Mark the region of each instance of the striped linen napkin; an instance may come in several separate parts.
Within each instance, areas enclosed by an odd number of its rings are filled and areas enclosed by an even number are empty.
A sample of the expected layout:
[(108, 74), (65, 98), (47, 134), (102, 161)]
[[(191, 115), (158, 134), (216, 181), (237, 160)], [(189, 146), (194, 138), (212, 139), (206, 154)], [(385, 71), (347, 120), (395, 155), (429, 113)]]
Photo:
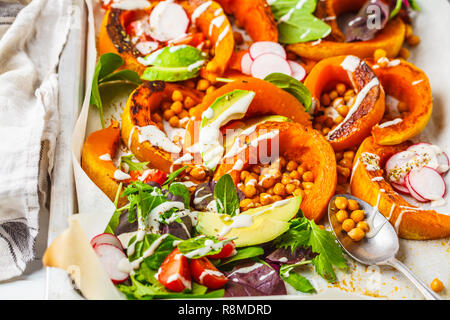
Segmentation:
[(53, 162), (53, 153), (59, 128), (58, 101), (58, 85), (57, 68), (60, 54), (66, 41), (71, 21), (71, 0), (33, 0), (27, 5), (28, 0), (0, 2), (0, 164), (0, 261), (0, 280), (10, 279), (23, 273), (28, 263), (35, 258), (35, 241), (39, 231), (39, 212), (48, 202), (48, 184)]

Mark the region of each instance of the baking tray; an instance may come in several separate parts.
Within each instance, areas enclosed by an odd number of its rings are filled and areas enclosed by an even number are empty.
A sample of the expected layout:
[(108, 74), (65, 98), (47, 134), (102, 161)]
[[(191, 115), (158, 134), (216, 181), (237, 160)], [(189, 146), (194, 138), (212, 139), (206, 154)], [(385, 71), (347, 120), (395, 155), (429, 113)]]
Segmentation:
[[(72, 171), (71, 137), (74, 124), (85, 98), (85, 93), (90, 84), (85, 82), (86, 76), (92, 69), (92, 62), (87, 59), (89, 48), (95, 47), (95, 35), (88, 35), (88, 22), (93, 24), (94, 18), (88, 14), (87, 5), (91, 5), (93, 1), (72, 0), (76, 17), (68, 41), (61, 58), (60, 73), (60, 100), (63, 127), (57, 148), (52, 191), (52, 200), (50, 209), (49, 244), (58, 235), (68, 227), (68, 217), (77, 212), (84, 212), (91, 204), (82, 204), (83, 209), (76, 206), (76, 194), (74, 177)], [(415, 22), (415, 32), (424, 40), (420, 46), (413, 49), (410, 61), (416, 64), (429, 75), (434, 95), (435, 110), (429, 124), (421, 137), (426, 139), (430, 137), (437, 138), (437, 142), (448, 152), (450, 131), (444, 125), (444, 121), (450, 121), (450, 116), (444, 112), (445, 102), (450, 100), (450, 95), (443, 80), (450, 78), (450, 40), (441, 41), (441, 50), (432, 52), (433, 59), (430, 59), (430, 46), (437, 34), (436, 30), (446, 30), (450, 28), (450, 7), (446, 0), (436, 0), (432, 3), (420, 0), (419, 4), (422, 9)], [(380, 280), (388, 282), (390, 298), (399, 299), (403, 298), (418, 299), (423, 298), (399, 273), (389, 268), (372, 266), (366, 267), (357, 265), (349, 259), (349, 264), (358, 271), (358, 276), (339, 283), (333, 288), (327, 288), (330, 293), (326, 298), (345, 299), (359, 297), (349, 293), (362, 291), (357, 286), (368, 288), (379, 285)], [(427, 252), (429, 257), (435, 252), (442, 252), (442, 247), (448, 246), (448, 238), (432, 246), (428, 241), (400, 241), (402, 260), (428, 284), (436, 275), (448, 285), (448, 272), (443, 274), (436, 266), (450, 261), (448, 251), (438, 259), (417, 259), (418, 253)], [(82, 299), (65, 271), (49, 267), (47, 274), (47, 282), (46, 299)], [(291, 295), (279, 297), (268, 297), (275, 299), (320, 299), (321, 295)], [(86, 122), (83, 133), (88, 134), (93, 128)], [(437, 12), (442, 15), (442, 19), (431, 19)], [(322, 279), (317, 279), (313, 285), (321, 287), (324, 283), (317, 283)], [(407, 290), (405, 294), (397, 288), (399, 284)], [(80, 118), (89, 117), (82, 112)], [(359, 295), (360, 299), (368, 297)], [(450, 183), (447, 175), (446, 183)], [(435, 61), (442, 61), (438, 65)], [(447, 293), (444, 298), (449, 298)]]

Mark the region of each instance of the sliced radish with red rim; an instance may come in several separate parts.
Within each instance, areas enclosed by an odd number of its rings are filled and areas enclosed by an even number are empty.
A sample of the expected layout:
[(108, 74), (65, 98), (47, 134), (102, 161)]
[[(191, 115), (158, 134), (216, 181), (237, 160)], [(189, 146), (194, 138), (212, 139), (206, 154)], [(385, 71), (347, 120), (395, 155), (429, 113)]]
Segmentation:
[(421, 202), (429, 202), (427, 201), (429, 200), (425, 199), (415, 192), (411, 185), (410, 184), (408, 176), (405, 179), (406, 187), (408, 188), (410, 195), (418, 201)]
[(152, 11), (150, 17), (150, 34), (153, 39), (163, 42), (179, 39), (185, 35), (190, 22), (188, 17), (185, 11), (181, 5), (167, 1), (159, 2)]
[(283, 58), (278, 55), (270, 53), (267, 53), (260, 56), (254, 60), (251, 66), (251, 75), (256, 78), (263, 79), (268, 75), (272, 73), (281, 73), (291, 75), (291, 69), (287, 61)]
[(252, 59), (254, 60), (260, 56), (268, 53), (275, 54), (283, 58), (284, 59), (286, 59), (286, 52), (283, 46), (276, 42), (266, 41), (258, 41), (260, 42), (255, 42), (251, 45), (249, 49), (249, 53)]
[(436, 146), (429, 143), (422, 142), (411, 146), (406, 151), (411, 151), (416, 153), (417, 157), (416, 166), (418, 167), (422, 166), (426, 166), (430, 167), (434, 169), (438, 169), (439, 167), (438, 153), (442, 153), (441, 152), (440, 148)]
[(401, 185), (405, 184), (404, 178), (408, 173), (406, 170), (407, 164), (416, 156), (415, 152), (411, 151), (404, 151), (395, 154), (388, 159), (385, 166), (386, 173), (389, 179), (389, 181), (394, 182)]
[(128, 279), (129, 275), (127, 272), (120, 270), (119, 265), (122, 259), (127, 259), (126, 254), (115, 246), (107, 243), (95, 245), (94, 249), (102, 264), (105, 268), (113, 283), (117, 284), (123, 282)]
[(442, 199), (445, 194), (446, 190), (446, 186), (444, 181), (442, 177), (435, 169), (428, 167), (423, 167), (421, 168), (415, 168), (411, 170), (407, 177), (407, 181), (412, 190), (420, 197), (429, 200), (437, 200)]
[(306, 76), (306, 71), (303, 67), (303, 66), (298, 63), (294, 61), (288, 60), (288, 62), (291, 68), (292, 72), (292, 77), (298, 80), (299, 81), (303, 81)]
[(410, 193), (409, 189), (405, 186), (400, 184), (395, 183), (391, 183), (392, 187), (397, 191), (404, 194), (410, 194)]
[(114, 246), (123, 251), (124, 249), (119, 238), (112, 234), (108, 233), (104, 233), (96, 236), (92, 238), (91, 242), (90, 240), (91, 245), (95, 248), (97, 245), (102, 244), (109, 244)]
[(445, 152), (441, 152), (441, 153), (437, 155), (438, 159), (439, 166), (437, 170), (439, 173), (443, 174), (447, 172), (449, 170), (450, 166), (450, 161), (446, 153)]
[(249, 75), (251, 74), (251, 66), (253, 62), (253, 61), (249, 53), (248, 52), (244, 54), (241, 59), (241, 67), (242, 73)]

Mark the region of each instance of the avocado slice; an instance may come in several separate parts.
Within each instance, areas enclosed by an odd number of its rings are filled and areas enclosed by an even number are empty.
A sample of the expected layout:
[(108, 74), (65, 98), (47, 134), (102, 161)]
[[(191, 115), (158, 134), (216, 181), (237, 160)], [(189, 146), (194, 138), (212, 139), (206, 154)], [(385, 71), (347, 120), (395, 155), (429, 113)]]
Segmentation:
[[(260, 244), (273, 240), (285, 232), (289, 229), (289, 220), (295, 217), (299, 209), (302, 200), (300, 196), (288, 199), (279, 201), (267, 206), (251, 209), (237, 215), (230, 219), (229, 215), (210, 212), (199, 212), (198, 216), (197, 231), (202, 234), (210, 236), (218, 236), (228, 238), (238, 237), (234, 241), (237, 247), (242, 247)], [(240, 221), (245, 221), (245, 223), (240, 223)]]
[(201, 154), (205, 166), (210, 170), (215, 170), (223, 155), (224, 148), (220, 141), (220, 128), (224, 125), (233, 120), (240, 119), (244, 117), (252, 101), (255, 96), (255, 92), (243, 90), (234, 90), (216, 99), (213, 103), (207, 110), (203, 112), (199, 135), (198, 148)]

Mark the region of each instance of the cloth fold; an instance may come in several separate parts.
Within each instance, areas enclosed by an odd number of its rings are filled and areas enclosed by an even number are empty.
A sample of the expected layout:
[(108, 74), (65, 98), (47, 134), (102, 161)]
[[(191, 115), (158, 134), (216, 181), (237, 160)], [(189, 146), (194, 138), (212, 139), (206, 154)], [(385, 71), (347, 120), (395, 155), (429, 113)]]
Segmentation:
[[(60, 54), (66, 42), (71, 23), (72, 6), (70, 0), (34, 0), (19, 12), (15, 20), (0, 39), (0, 173), (2, 179), (0, 183), (0, 280), (10, 279), (23, 273), (27, 263), (35, 258), (34, 247), (36, 237), (39, 231), (39, 218), (40, 204), (45, 203), (48, 197), (48, 178), (53, 165), (53, 157), (59, 126), (58, 103), (58, 84), (57, 69)], [(4, 8), (10, 4), (0, 5), (0, 11), (6, 12)]]

